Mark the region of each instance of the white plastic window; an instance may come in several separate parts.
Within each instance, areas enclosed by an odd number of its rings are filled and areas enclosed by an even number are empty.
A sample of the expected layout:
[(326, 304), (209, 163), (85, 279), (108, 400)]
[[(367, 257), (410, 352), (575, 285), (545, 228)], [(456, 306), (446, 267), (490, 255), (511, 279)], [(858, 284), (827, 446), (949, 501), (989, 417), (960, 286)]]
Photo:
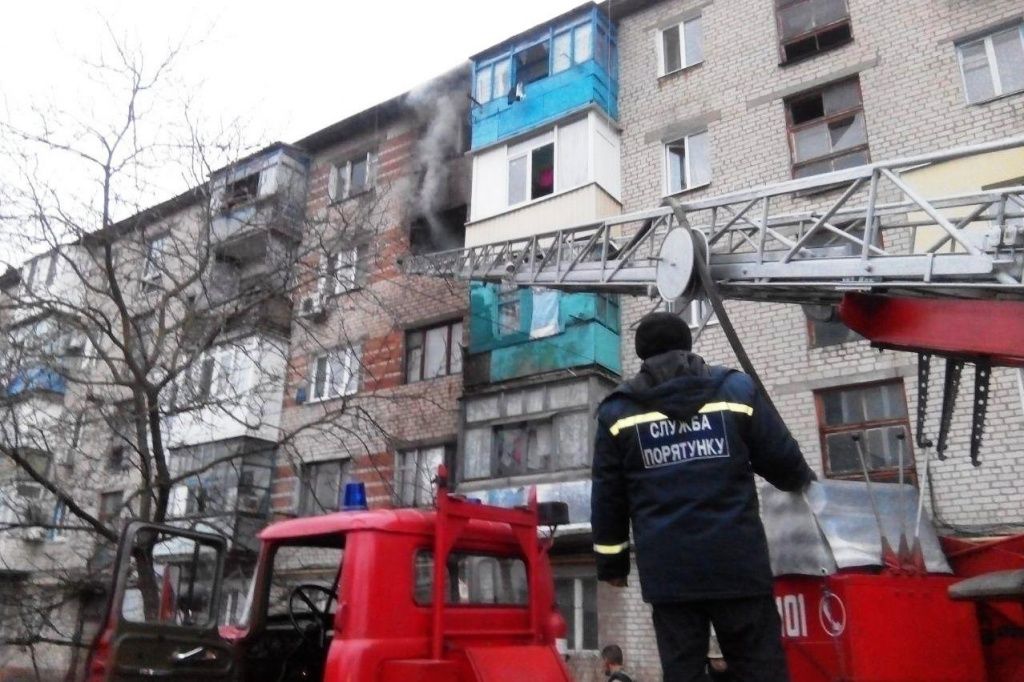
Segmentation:
[(709, 184), (712, 177), (709, 139), (707, 131), (702, 131), (665, 144), (665, 194), (671, 194)]
[(310, 399), (314, 401), (327, 400), (356, 393), (358, 383), (358, 378), (356, 352), (355, 348), (345, 348), (315, 357), (313, 363), (310, 385)]
[(702, 18), (698, 16), (681, 23), (663, 29), (657, 33), (658, 75), (663, 76), (703, 62), (704, 58), (703, 47)]
[(1020, 24), (957, 46), (965, 93), (968, 103), (976, 103), (1017, 91), (1024, 90), (1024, 24)]

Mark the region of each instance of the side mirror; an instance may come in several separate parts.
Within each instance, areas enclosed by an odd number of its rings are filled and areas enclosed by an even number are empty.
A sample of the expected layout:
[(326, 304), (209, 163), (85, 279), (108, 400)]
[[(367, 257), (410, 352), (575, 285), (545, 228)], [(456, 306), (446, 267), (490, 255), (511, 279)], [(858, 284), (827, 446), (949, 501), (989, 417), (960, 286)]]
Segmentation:
[(552, 527), (569, 524), (569, 509), (567, 503), (559, 501), (538, 503), (537, 507), (538, 511), (538, 525)]

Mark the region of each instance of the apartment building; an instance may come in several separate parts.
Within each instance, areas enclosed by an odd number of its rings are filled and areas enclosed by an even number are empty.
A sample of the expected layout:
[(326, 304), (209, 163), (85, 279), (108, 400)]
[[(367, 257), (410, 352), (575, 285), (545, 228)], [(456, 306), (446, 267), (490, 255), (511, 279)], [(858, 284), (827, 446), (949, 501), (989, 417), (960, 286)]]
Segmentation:
[[(667, 195), (686, 201), (844, 168), (1020, 134), (1024, 127), (1024, 26), (1019, 5), (1011, 2), (904, 2), (897, 9), (865, 0), (693, 0), (618, 4), (623, 207), (626, 212), (657, 207)], [(727, 310), (746, 348), (812, 467), (825, 477), (856, 478), (861, 475), (846, 446), (850, 433), (863, 433), (872, 450), (871, 476), (894, 481), (902, 447), (907, 479), (923, 484), (923, 457), (932, 457), (928, 503), (940, 528), (985, 532), (1024, 522), (1019, 486), (1024, 459), (1020, 444), (1024, 421), (1017, 372), (1002, 369), (993, 375), (982, 468), (974, 469), (968, 457), (971, 410), (965, 406), (955, 418), (948, 461), (935, 461), (935, 453), (915, 452), (909, 428), (918, 400), (916, 357), (908, 354), (876, 351), (822, 310), (772, 304), (730, 303)], [(1024, 178), (1024, 149), (926, 167), (903, 176), (925, 196), (949, 195), (1021, 183)], [(610, 613), (611, 589), (599, 589), (599, 620), (602, 640), (617, 641), (629, 653), (640, 678), (657, 679), (656, 647), (635, 587), (630, 587), (630, 610)], [(650, 300), (622, 299), (624, 373), (637, 371), (629, 328), (652, 307)], [(727, 341), (712, 321), (695, 348), (713, 362), (736, 365)], [(940, 376), (933, 378), (929, 429), (937, 429)], [(806, 198), (806, 207), (825, 206), (839, 197), (836, 191)], [(968, 406), (974, 383), (965, 376), (960, 403)], [(685, 313), (696, 324), (705, 311), (696, 303)]]

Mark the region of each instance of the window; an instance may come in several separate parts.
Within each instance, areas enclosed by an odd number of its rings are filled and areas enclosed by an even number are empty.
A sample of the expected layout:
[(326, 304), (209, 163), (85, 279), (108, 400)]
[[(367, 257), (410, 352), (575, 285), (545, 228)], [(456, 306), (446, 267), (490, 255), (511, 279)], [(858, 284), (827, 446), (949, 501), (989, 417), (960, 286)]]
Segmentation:
[(373, 151), (334, 165), (331, 169), (328, 184), (328, 193), (331, 200), (335, 202), (341, 201), (369, 191), (373, 186), (377, 156)]
[(658, 62), (659, 68), (658, 75), (663, 76), (703, 62), (704, 58), (703, 49), (702, 20), (699, 16), (661, 30), (657, 33), (658, 45)]
[(516, 75), (516, 87), (524, 86), (547, 77), (549, 73), (549, 48), (548, 41), (543, 41), (519, 52), (515, 55)]
[(957, 45), (957, 49), (967, 102), (976, 103), (1006, 94), (1024, 90), (1024, 23), (1012, 27), (999, 30), (983, 37)]
[[(520, 558), (453, 552), (448, 557), (445, 578), (446, 605), (484, 605), (522, 607), (528, 605), (528, 583), (525, 564)], [(432, 603), (434, 569), (433, 552), (421, 551), (416, 554), (414, 561), (414, 601), (421, 606), (428, 606)]]
[(101, 494), (97, 518), (98, 521), (103, 524), (111, 524), (121, 516), (123, 495), (122, 491), (116, 491)]
[(828, 347), (861, 340), (861, 336), (849, 328), (838, 319), (836, 310), (834, 306), (804, 305), (804, 312), (807, 319), (809, 348), (816, 348)]
[(855, 78), (828, 85), (820, 90), (798, 95), (786, 101), (787, 119), (793, 163), (793, 177), (798, 178), (863, 165), (869, 162), (868, 142), (859, 81)]
[(548, 471), (551, 467), (554, 453), (551, 421), (541, 421), (525, 422), (496, 426), (494, 430), (494, 436), (496, 463), (496, 476), (503, 477)]
[(167, 237), (163, 236), (152, 240), (147, 243), (142, 278), (144, 285), (151, 287), (157, 287), (162, 279), (165, 265), (165, 261), (167, 242)]
[(515, 282), (509, 281), (503, 281), (499, 286), (497, 309), (497, 336), (516, 334), (521, 331), (521, 310), (519, 289)]
[(665, 195), (672, 194), (689, 189), (708, 185), (711, 181), (711, 164), (708, 131), (702, 131), (684, 137), (678, 140), (665, 144)]
[(59, 271), (60, 265), (60, 255), (54, 251), (47, 259), (48, 263), (47, 272), (45, 282), (47, 287), (51, 286), (54, 282)]
[(816, 392), (817, 409), (826, 475), (832, 478), (862, 479), (863, 475), (857, 443), (853, 437), (859, 437), (869, 475), (880, 480), (892, 480), (897, 479), (899, 456), (902, 451), (904, 467), (913, 472), (913, 455), (910, 445), (910, 433), (904, 389), (902, 379), (883, 383), (843, 387)]
[(66, 502), (62, 500), (57, 500), (54, 505), (50, 521), (50, 527), (47, 531), (47, 539), (51, 540), (55, 540), (63, 536), (64, 531), (67, 520), (68, 510)]
[(554, 157), (554, 143), (550, 142), (536, 147), (524, 153), (510, 158), (508, 164), (508, 204), (511, 206), (552, 194), (554, 190), (555, 166)]
[(567, 624), (566, 649), (570, 651), (591, 650), (599, 650), (598, 635), (597, 590), (597, 580), (594, 576), (562, 577), (555, 576), (556, 601), (560, 611)]
[(842, 45), (850, 41), (852, 36), (849, 15), (846, 0), (776, 0), (776, 10), (783, 63), (795, 62)]
[(505, 97), (509, 94), (511, 86), (510, 73), (511, 60), (506, 57), (495, 62), (478, 67), (476, 74), (475, 99), (481, 105), (498, 98)]
[(257, 172), (227, 184), (223, 194), (222, 205), (225, 212), (229, 212), (238, 207), (255, 200), (259, 194), (259, 187), (260, 173)]
[(315, 357), (312, 364), (311, 389), (311, 400), (316, 401), (333, 399), (338, 397), (350, 395), (356, 392), (358, 387), (358, 379), (356, 351), (353, 347), (337, 350)]
[[(717, 318), (714, 314), (711, 303), (708, 299), (700, 298), (695, 298), (689, 302), (681, 312), (682, 317), (691, 329), (696, 329), (700, 327), (704, 319), (708, 318), (707, 326), (718, 324)], [(673, 312), (676, 312), (677, 308), (673, 307)]]
[(213, 356), (207, 355), (201, 359), (198, 370), (198, 380), (196, 392), (196, 397), (198, 401), (205, 401), (210, 399), (212, 395), (213, 379), (215, 371), (216, 361)]
[(446, 444), (430, 447), (407, 450), (397, 453), (395, 473), (395, 489), (398, 505), (416, 507), (432, 505), (434, 498), (434, 480), (437, 474), (438, 467), (451, 457), (454, 447)]
[(406, 335), (406, 382), (411, 383), (462, 372), (462, 353), (461, 344), (463, 336), (462, 320), (458, 320), (430, 328), (410, 331)]
[(350, 478), (350, 460), (335, 460), (331, 461), (303, 463), (302, 468), (302, 478), (300, 504), (300, 516), (309, 516), (338, 511), (341, 507), (341, 494), (344, 489), (344, 485)]
[(569, 30), (564, 31), (555, 35), (552, 44), (553, 48), (552, 61), (552, 72), (557, 73), (567, 70), (573, 65), (578, 65), (590, 60), (593, 55), (593, 28), (591, 23), (586, 23)]
[(320, 271), (320, 287), (322, 296), (332, 296), (353, 291), (359, 287), (360, 258), (364, 250), (357, 247), (350, 247), (325, 256)]

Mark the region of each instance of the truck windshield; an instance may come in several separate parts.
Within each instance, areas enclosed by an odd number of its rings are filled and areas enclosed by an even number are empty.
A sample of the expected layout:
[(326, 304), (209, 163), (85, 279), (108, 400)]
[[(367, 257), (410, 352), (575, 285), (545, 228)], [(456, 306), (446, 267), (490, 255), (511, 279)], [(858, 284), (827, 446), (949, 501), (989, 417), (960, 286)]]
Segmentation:
[[(499, 556), (466, 552), (454, 552), (449, 555), (446, 576), (446, 603), (454, 605), (491, 605), (524, 606), (528, 605), (528, 583), (525, 563), (518, 557)], [(414, 562), (415, 600), (418, 605), (428, 605), (432, 603), (434, 559), (432, 551), (421, 551), (416, 554)]]

